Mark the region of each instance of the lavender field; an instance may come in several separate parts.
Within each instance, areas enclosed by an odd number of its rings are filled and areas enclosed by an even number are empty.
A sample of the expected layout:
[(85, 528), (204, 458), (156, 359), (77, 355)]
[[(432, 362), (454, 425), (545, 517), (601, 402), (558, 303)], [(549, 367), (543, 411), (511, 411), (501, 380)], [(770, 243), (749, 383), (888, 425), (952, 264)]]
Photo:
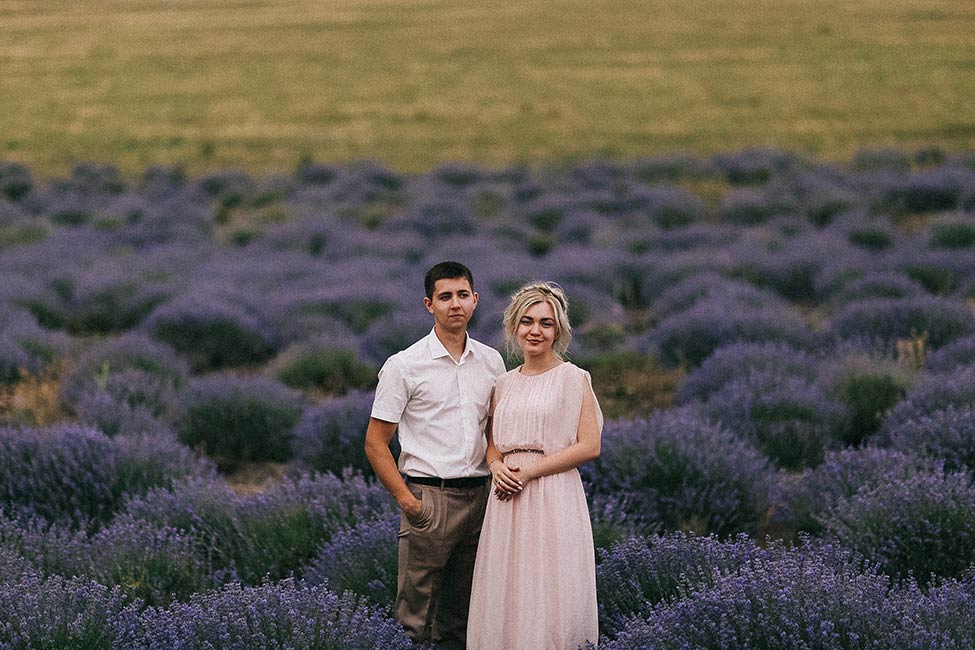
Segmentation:
[(69, 177), (40, 181), (22, 163), (0, 163), (0, 648), (411, 648), (389, 610), (395, 593), (397, 510), (369, 470), (361, 447), (378, 368), (386, 357), (429, 331), (432, 322), (422, 306), (422, 273), (435, 262), (453, 258), (471, 266), (481, 298), (471, 333), (500, 347), (500, 315), (509, 292), (528, 279), (557, 280), (566, 290), (576, 331), (570, 359), (589, 370), (607, 417), (600, 459), (582, 468), (596, 537), (601, 649), (975, 648), (975, 152), (864, 150), (843, 163), (817, 161), (770, 148), (703, 156), (675, 155), (619, 161), (595, 159), (554, 167), (446, 165), (411, 176), (374, 163), (302, 164), (294, 173), (257, 177), (230, 170), (189, 177), (177, 168), (152, 167), (133, 177), (101, 164), (78, 165)]

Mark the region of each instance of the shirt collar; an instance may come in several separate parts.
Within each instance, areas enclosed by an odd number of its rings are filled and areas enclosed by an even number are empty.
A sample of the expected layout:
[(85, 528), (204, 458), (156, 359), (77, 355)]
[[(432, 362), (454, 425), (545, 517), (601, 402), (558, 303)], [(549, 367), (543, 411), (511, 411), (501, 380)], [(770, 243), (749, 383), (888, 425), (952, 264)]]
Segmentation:
[[(430, 352), (431, 358), (450, 357), (449, 353), (436, 334), (433, 328), (428, 336), (428, 347)], [(461, 356), (461, 363), (465, 360), (468, 355), (474, 353), (474, 349), (471, 343), (471, 338), (468, 332), (466, 338), (464, 351)]]

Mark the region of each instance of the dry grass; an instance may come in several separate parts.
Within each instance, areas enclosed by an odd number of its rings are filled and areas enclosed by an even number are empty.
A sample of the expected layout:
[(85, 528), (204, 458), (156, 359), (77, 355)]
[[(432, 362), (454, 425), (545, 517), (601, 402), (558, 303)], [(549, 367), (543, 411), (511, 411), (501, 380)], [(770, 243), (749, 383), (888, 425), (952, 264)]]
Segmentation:
[(60, 383), (56, 368), (50, 368), (36, 376), (23, 370), (21, 380), (13, 384), (0, 385), (0, 423), (11, 425), (45, 426), (65, 420), (66, 415), (61, 407), (60, 396)]
[(255, 171), (291, 170), (302, 155), (334, 161), (371, 157), (408, 171), (421, 171), (445, 160), (470, 160), (490, 165), (556, 160), (589, 155), (630, 156), (681, 149), (702, 153), (766, 144), (843, 159), (859, 147), (939, 145), (954, 150), (975, 146), (975, 66), (971, 54), (975, 4), (948, 0), (630, 0), (450, 3), (440, 0), (53, 0), (0, 0), (0, 158), (25, 160), (41, 175), (64, 173), (75, 160), (111, 161), (132, 172), (152, 163), (182, 163), (192, 172), (229, 165)]

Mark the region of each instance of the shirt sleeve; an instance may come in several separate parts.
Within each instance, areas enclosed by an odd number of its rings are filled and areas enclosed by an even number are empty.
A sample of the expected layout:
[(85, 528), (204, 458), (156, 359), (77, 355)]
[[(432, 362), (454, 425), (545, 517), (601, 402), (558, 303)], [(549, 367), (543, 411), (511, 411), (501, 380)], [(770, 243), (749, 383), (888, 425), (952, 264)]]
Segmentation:
[(409, 389), (404, 365), (395, 356), (389, 358), (379, 372), (379, 380), (376, 390), (371, 416), (376, 419), (393, 423), (399, 423), (409, 398)]

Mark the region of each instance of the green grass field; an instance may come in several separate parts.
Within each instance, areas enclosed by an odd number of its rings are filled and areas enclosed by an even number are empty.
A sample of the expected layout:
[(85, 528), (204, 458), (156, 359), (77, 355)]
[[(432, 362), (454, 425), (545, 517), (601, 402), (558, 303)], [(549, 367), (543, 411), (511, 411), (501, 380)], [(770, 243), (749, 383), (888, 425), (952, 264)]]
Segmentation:
[(111, 162), (131, 172), (156, 163), (181, 164), (191, 171), (236, 166), (255, 172), (291, 170), (303, 156), (331, 162), (373, 157), (403, 171), (422, 171), (444, 161), (467, 160), (489, 165), (548, 162), (588, 155), (631, 157), (677, 150), (706, 153), (768, 144), (837, 160), (863, 147), (936, 145), (951, 150), (975, 147), (975, 3), (958, 0), (487, 0), (472, 2), (421, 0), (0, 0), (0, 159), (27, 161), (38, 175), (64, 173), (77, 160)]

